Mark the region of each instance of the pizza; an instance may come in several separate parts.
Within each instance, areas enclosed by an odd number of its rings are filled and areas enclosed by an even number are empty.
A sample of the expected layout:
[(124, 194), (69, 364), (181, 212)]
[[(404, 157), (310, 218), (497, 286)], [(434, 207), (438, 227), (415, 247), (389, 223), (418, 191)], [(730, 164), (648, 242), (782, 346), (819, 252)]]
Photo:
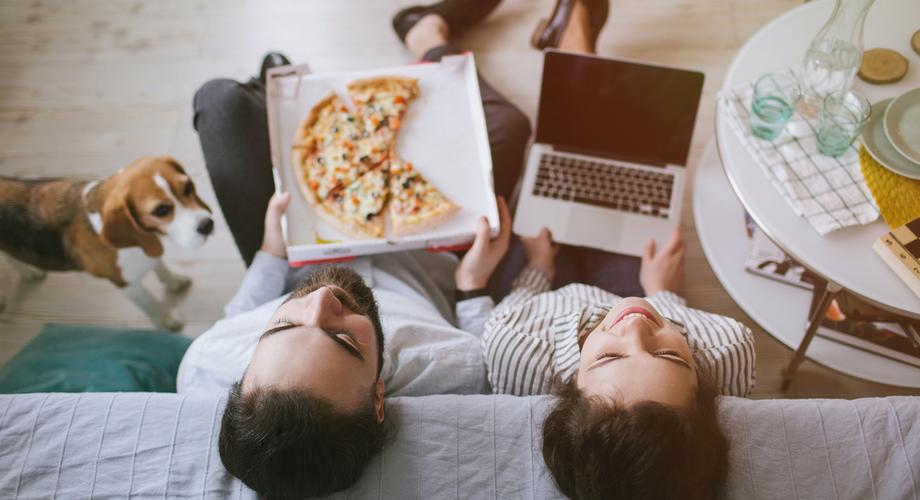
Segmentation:
[(389, 172), (389, 188), (390, 192), (389, 213), (393, 235), (403, 235), (412, 233), (435, 226), (454, 215), (460, 209), (433, 186), (411, 164), (394, 157), (390, 159)]
[(298, 177), (301, 182), (301, 190), (307, 200), (316, 205), (334, 191), (339, 190), (352, 183), (373, 166), (358, 152), (358, 144), (365, 135), (362, 122), (355, 114), (351, 113), (335, 93), (331, 93), (311, 109), (310, 113), (299, 129), (294, 141), (293, 164), (300, 169)]
[(405, 77), (378, 77), (351, 82), (346, 87), (354, 107), (352, 112), (333, 91), (316, 104), (302, 123), (294, 140), (292, 157), (297, 181), (303, 195), (323, 220), (345, 234), (358, 238), (381, 238), (386, 232), (386, 219), (390, 219), (393, 236), (404, 235), (435, 226), (460, 210), (407, 162), (397, 157), (394, 152), (397, 133), (410, 103), (419, 93), (418, 80)]
[(344, 233), (359, 237), (374, 238), (379, 238), (384, 235), (385, 225), (383, 212), (389, 194), (388, 173), (388, 167), (385, 163), (367, 172), (348, 186), (329, 195), (325, 201), (317, 206), (317, 213), (329, 224)]
[[(362, 117), (365, 130), (368, 134), (370, 139), (367, 143), (377, 145), (393, 145), (398, 131), (409, 104), (419, 93), (418, 80), (414, 78), (400, 77), (378, 77), (360, 80), (349, 83), (346, 88), (358, 114)], [(385, 152), (382, 156), (372, 155), (372, 160), (382, 161), (386, 156)]]

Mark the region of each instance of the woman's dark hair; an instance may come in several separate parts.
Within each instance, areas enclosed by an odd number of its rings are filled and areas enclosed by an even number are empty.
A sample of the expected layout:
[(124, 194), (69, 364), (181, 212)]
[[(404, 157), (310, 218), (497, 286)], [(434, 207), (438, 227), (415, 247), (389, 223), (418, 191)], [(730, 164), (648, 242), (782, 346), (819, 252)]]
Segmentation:
[(226, 469), (258, 493), (268, 498), (299, 498), (325, 495), (348, 488), (359, 478), (366, 465), (383, 447), (386, 436), (384, 423), (377, 420), (373, 403), (373, 387), (366, 402), (356, 412), (346, 413), (337, 411), (330, 402), (299, 391), (256, 388), (243, 393), (238, 383), (231, 388), (222, 423), (219, 439), (220, 457)]
[(727, 472), (728, 443), (719, 426), (716, 395), (713, 385), (701, 377), (699, 387), (692, 402), (685, 408), (676, 408), (650, 401), (640, 402), (627, 406), (604, 398), (583, 395), (574, 377), (568, 382), (556, 384), (557, 400), (544, 422), (542, 451), (545, 462), (559, 489), (571, 499), (624, 499), (639, 500), (666, 499), (707, 500), (717, 497)]

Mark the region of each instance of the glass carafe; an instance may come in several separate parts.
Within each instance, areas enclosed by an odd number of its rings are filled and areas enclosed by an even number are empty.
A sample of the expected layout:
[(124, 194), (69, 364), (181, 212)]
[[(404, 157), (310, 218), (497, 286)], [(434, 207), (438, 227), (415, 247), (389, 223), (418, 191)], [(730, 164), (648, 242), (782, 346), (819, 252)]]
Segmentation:
[(824, 98), (833, 92), (849, 92), (854, 76), (860, 66), (863, 50), (863, 27), (867, 13), (875, 0), (835, 0), (836, 4), (830, 18), (813, 39), (805, 55), (802, 82), (803, 95), (799, 105), (799, 111), (807, 116), (814, 116), (820, 108)]

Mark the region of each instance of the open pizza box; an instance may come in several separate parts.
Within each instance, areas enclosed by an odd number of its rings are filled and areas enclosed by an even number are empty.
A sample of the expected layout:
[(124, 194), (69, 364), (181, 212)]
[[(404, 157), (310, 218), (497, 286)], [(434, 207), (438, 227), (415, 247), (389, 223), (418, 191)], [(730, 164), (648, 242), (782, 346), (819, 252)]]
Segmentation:
[[(473, 54), (447, 56), (439, 62), (352, 72), (312, 74), (306, 65), (272, 68), (267, 77), (267, 109), (272, 159), (277, 191), (291, 191), (292, 199), (283, 221), (289, 262), (294, 265), (347, 260), (356, 256), (410, 249), (441, 251), (463, 248), (472, 242), (478, 216), (487, 215), (494, 236), (499, 230), (498, 210), (493, 188), (491, 155)], [(382, 239), (358, 239), (343, 234), (321, 220), (301, 194), (292, 161), (291, 149), (296, 131), (313, 106), (332, 90), (347, 102), (346, 83), (357, 79), (392, 75), (419, 78), (420, 94), (410, 104), (397, 136), (395, 149), (398, 156), (408, 162), (460, 208), (453, 217), (434, 227), (415, 234), (392, 237), (389, 230)]]

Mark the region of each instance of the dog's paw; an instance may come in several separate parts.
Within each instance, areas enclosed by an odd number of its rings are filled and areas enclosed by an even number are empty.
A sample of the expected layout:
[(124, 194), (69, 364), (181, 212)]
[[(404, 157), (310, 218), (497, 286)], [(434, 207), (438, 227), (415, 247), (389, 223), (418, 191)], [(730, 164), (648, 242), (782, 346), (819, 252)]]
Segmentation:
[(166, 284), (166, 290), (170, 293), (177, 293), (182, 292), (186, 290), (191, 286), (192, 282), (191, 278), (186, 276), (177, 274), (173, 274), (170, 279)]
[(159, 322), (159, 327), (174, 331), (180, 331), (184, 326), (184, 319), (181, 314), (175, 311), (168, 311), (164, 313)]

